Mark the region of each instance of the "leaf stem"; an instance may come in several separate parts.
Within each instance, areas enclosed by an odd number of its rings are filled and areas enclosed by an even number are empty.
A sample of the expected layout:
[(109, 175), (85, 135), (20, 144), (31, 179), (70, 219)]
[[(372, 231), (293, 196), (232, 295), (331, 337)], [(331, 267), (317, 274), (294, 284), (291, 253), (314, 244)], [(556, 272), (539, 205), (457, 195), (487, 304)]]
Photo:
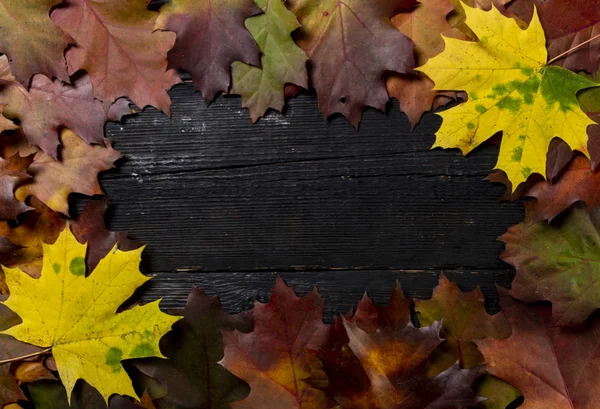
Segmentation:
[(576, 46), (553, 58), (549, 61), (548, 61), (547, 65), (549, 65), (556, 61), (560, 59), (583, 46), (599, 38), (600, 38), (600, 34), (599, 34), (583, 42)]
[(0, 365), (1, 365), (18, 361), (34, 357), (45, 354), (51, 351), (53, 349), (51, 348), (47, 348), (47, 349), (34, 353), (18, 357), (8, 359), (4, 360), (0, 360)]

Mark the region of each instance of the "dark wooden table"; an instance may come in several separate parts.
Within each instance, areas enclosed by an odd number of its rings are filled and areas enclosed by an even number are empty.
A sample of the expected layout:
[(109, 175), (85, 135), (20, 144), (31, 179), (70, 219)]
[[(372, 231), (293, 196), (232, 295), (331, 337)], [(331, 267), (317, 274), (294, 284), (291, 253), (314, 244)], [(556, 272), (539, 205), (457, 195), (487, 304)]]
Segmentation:
[(324, 121), (314, 95), (303, 95), (291, 100), (284, 115), (273, 112), (253, 126), (238, 97), (221, 97), (208, 107), (189, 82), (172, 89), (173, 109), (172, 119), (151, 108), (119, 124), (108, 124), (107, 135), (127, 158), (118, 170), (105, 173), (100, 180), (114, 207), (109, 221), (112, 229), (125, 231), (147, 245), (142, 271), (157, 275), (140, 293), (145, 301), (163, 296), (163, 307), (183, 306), (191, 285), (220, 296), (228, 312), (248, 308), (254, 300), (266, 301), (277, 272), (302, 295), (316, 285), (326, 300), (327, 319), (354, 306), (366, 289), (378, 302), (386, 302), (397, 279), (408, 296), (429, 297), (442, 271), (466, 289), (481, 285), (490, 311), (497, 310), (495, 283), (508, 287), (515, 273), (497, 257), (504, 246), (496, 240), (508, 227), (521, 221), (523, 214), (522, 204), (498, 202), (504, 188), (483, 180), (495, 164), (497, 148), (487, 145), (465, 158), (456, 150), (429, 150), (441, 119), (429, 113), (413, 132), (396, 102), (390, 102), (387, 114), (368, 109), (358, 132), (341, 116)]

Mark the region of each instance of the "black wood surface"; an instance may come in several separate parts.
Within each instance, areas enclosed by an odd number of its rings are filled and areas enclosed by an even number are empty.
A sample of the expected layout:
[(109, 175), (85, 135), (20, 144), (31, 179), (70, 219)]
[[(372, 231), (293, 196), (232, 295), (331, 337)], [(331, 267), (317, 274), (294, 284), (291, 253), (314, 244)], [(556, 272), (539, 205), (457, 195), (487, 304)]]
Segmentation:
[(284, 115), (273, 112), (253, 126), (238, 97), (221, 97), (208, 107), (188, 82), (172, 89), (172, 119), (151, 108), (126, 120), (126, 124), (108, 124), (107, 135), (126, 157), (118, 170), (105, 173), (100, 182), (114, 204), (110, 225), (113, 230), (128, 231), (131, 236), (147, 244), (142, 271), (158, 275), (141, 293), (144, 300), (164, 297), (164, 307), (182, 306), (193, 283), (212, 294), (219, 294), (229, 312), (243, 309), (256, 299), (265, 300), (278, 272), (302, 294), (316, 284), (327, 300), (327, 315), (350, 308), (367, 289), (379, 302), (385, 302), (397, 278), (409, 296), (429, 297), (439, 274), (443, 271), (467, 289), (481, 284), (491, 310), (496, 310), (495, 282), (508, 287), (514, 272), (498, 258), (503, 246), (495, 239), (510, 226), (522, 220), (522, 204), (499, 203), (503, 188), (483, 180), (495, 164), (497, 148), (488, 145), (465, 158), (456, 150), (429, 150), (441, 118), (429, 113), (413, 132), (396, 102), (390, 104), (387, 114), (367, 109), (358, 132), (342, 116), (325, 121), (319, 111), (315, 96), (303, 95), (292, 100)]

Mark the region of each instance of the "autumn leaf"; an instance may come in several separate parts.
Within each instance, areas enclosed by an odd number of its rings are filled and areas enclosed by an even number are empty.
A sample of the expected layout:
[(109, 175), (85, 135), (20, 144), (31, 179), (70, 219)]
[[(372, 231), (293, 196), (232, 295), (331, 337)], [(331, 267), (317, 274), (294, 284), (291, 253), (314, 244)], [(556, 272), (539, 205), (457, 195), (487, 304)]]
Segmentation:
[(582, 155), (577, 155), (564, 170), (556, 182), (540, 181), (523, 190), (522, 196), (533, 197), (537, 199), (529, 205), (530, 215), (530, 221), (551, 220), (575, 203), (580, 201), (584, 203), (588, 211), (600, 204), (600, 174), (592, 170), (590, 162), (587, 158)]
[(70, 220), (69, 225), (73, 233), (78, 241), (87, 243), (88, 247), (86, 259), (86, 264), (88, 271), (92, 271), (96, 267), (100, 260), (106, 256), (114, 247), (117, 243), (120, 250), (127, 251), (133, 250), (142, 246), (142, 244), (134, 240), (129, 239), (127, 233), (123, 232), (113, 232), (107, 228), (104, 221), (105, 217), (105, 213), (108, 207), (108, 198), (105, 197), (98, 200), (92, 199), (88, 201), (76, 220)]
[[(30, 204), (35, 210), (29, 211), (25, 213), (20, 223), (17, 227), (11, 227), (7, 222), (0, 222), (0, 236), (4, 236), (12, 243), (20, 247), (17, 249), (6, 248), (0, 255), (2, 258), (2, 264), (9, 267), (18, 267), (23, 271), (33, 277), (39, 277), (41, 272), (43, 255), (42, 250), (42, 244), (54, 242), (65, 225), (65, 221), (61, 218), (59, 213), (54, 212), (38, 200), (32, 197)], [(4, 275), (0, 270), (0, 276)]]
[(317, 91), (319, 106), (325, 117), (341, 112), (355, 127), (360, 123), (363, 109), (368, 105), (383, 111), (389, 98), (386, 89), (384, 75), (389, 72), (409, 73), (414, 67), (413, 44), (407, 37), (392, 26), (390, 19), (400, 11), (410, 11), (416, 4), (416, 0), (350, 0), (343, 2), (329, 0), (317, 2), (310, 0), (288, 0), (287, 5), (296, 15), (302, 26), (297, 33), (297, 42), (310, 58), (311, 68), (310, 74), (311, 82)]
[[(28, 400), (19, 386), (17, 380), (11, 372), (10, 368), (10, 364), (0, 364), (0, 404), (4, 405), (22, 400)], [(40, 352), (40, 348), (21, 342), (9, 336), (0, 334), (0, 361), (35, 353)], [(14, 313), (4, 306), (0, 306), (0, 330), (4, 330), (18, 323), (19, 319)]]
[(307, 56), (292, 40), (291, 33), (300, 26), (294, 14), (287, 10), (283, 2), (279, 0), (257, 0), (256, 4), (262, 8), (264, 14), (248, 18), (245, 24), (257, 43), (262, 53), (261, 60), (261, 68), (252, 66), (236, 60), (232, 65), (232, 82), (231, 93), (241, 95), (243, 106), (248, 107), (253, 123), (263, 116), (270, 107), (282, 112), (284, 104), (284, 89), (287, 84), (294, 84), (303, 88), (308, 88), (306, 64)]
[(27, 169), (33, 158), (29, 157), (23, 158), (17, 154), (6, 159), (0, 158), (0, 220), (14, 220), (20, 213), (33, 209), (15, 198), (15, 188), (31, 177), (27, 173)]
[[(415, 309), (419, 316), (420, 324), (426, 326), (432, 325), (439, 320), (443, 323), (440, 335), (444, 340), (433, 355), (432, 364), (429, 370), (431, 374), (436, 375), (451, 367), (458, 361), (461, 368), (473, 368), (485, 363), (473, 340), (488, 338), (506, 338), (511, 335), (510, 327), (503, 314), (499, 313), (493, 316), (488, 315), (484, 306), (484, 298), (479, 287), (468, 293), (461, 292), (457, 285), (450, 282), (442, 273), (438, 286), (434, 289), (433, 296), (430, 300), (415, 300)], [(493, 377), (486, 376), (480, 385), (478, 394), (488, 399), (481, 404), (487, 408), (504, 409), (513, 401), (519, 397), (520, 393), (509, 385)]]
[(384, 306), (376, 305), (370, 297), (366, 293), (358, 305), (356, 311), (352, 317), (347, 317), (347, 319), (357, 324), (360, 329), (367, 332), (374, 332), (379, 328), (384, 328), (394, 330), (404, 328), (410, 321), (410, 310), (411, 300), (405, 298), (399, 283), (397, 281), (389, 303)]
[(310, 377), (310, 368), (307, 362), (306, 349), (315, 350), (319, 349), (327, 339), (330, 328), (322, 322), (324, 302), (315, 290), (303, 298), (297, 297), (292, 289), (286, 286), (282, 279), (278, 277), (269, 302), (265, 304), (256, 302), (253, 311), (253, 332), (246, 334), (238, 331), (224, 332), (223, 337), (225, 346), (224, 357), (221, 364), (236, 376), (248, 383), (251, 389), (250, 394), (244, 399), (231, 404), (232, 408), (263, 409), (277, 402), (278, 408), (282, 409), (303, 407), (309, 409), (324, 409), (330, 406), (325, 393), (308, 385), (303, 379)]
[(31, 195), (35, 196), (53, 210), (67, 215), (69, 214), (68, 201), (69, 194), (77, 192), (90, 196), (103, 193), (97, 179), (98, 173), (114, 167), (114, 162), (121, 158), (121, 154), (113, 149), (109, 140), (105, 140), (104, 146), (87, 144), (77, 135), (69, 129), (63, 129), (61, 133), (61, 141), (63, 145), (60, 155), (60, 160), (56, 160), (42, 152), (38, 152), (28, 170), (33, 178), (32, 182), (23, 185), (16, 190), (16, 197), (22, 200)]
[(145, 374), (159, 381), (168, 391), (167, 395), (154, 401), (158, 409), (175, 408), (200, 408), (229, 409), (231, 402), (242, 399), (248, 395), (249, 389), (246, 384), (234, 376), (218, 363), (223, 359), (224, 348), (222, 331), (231, 331), (235, 329), (248, 333), (252, 328), (252, 322), (249, 314), (227, 315), (221, 308), (218, 298), (214, 297), (209, 298), (200, 290), (193, 288), (190, 294), (183, 314), (184, 318), (174, 326), (174, 330), (165, 336), (161, 344), (161, 350), (170, 360), (145, 360), (136, 362), (136, 367)]
[(524, 398), (523, 409), (595, 409), (600, 407), (600, 385), (597, 381), (600, 356), (600, 321), (596, 320), (579, 329), (562, 328), (553, 326), (549, 307), (545, 305), (527, 305), (509, 297), (506, 291), (501, 289), (500, 304), (512, 327), (512, 336), (507, 339), (488, 339), (475, 341), (488, 364), (487, 368), (489, 372), (513, 385), (522, 391)]
[[(391, 21), (393, 25), (415, 43), (415, 52), (417, 65), (423, 65), (430, 58), (442, 52), (444, 48), (444, 42), (442, 36), (466, 40), (468, 36), (450, 24), (447, 18), (450, 13), (454, 11), (453, 5), (447, 0), (420, 0), (416, 8), (410, 12), (400, 13), (393, 17)], [(389, 95), (399, 100), (401, 110), (406, 113), (413, 128), (417, 125), (423, 113), (439, 107), (435, 105), (436, 99), (442, 99), (445, 103), (456, 98), (456, 93), (443, 93), (439, 91), (434, 91), (434, 83), (422, 73), (404, 75), (392, 75), (387, 80), (387, 88)]]
[(156, 29), (172, 31), (177, 34), (175, 45), (168, 55), (169, 67), (182, 69), (191, 74), (196, 89), (201, 91), (204, 98), (207, 103), (213, 100), (217, 93), (228, 90), (231, 82), (230, 67), (234, 61), (239, 61), (255, 66), (260, 66), (259, 50), (252, 36), (244, 26), (244, 19), (260, 13), (260, 8), (251, 0), (174, 0), (162, 6), (155, 27)]
[(465, 90), (470, 97), (467, 102), (441, 113), (443, 124), (438, 132), (434, 147), (459, 148), (465, 155), (501, 130), (503, 135), (498, 162), (496, 168), (505, 171), (514, 188), (535, 173), (544, 174), (546, 170), (546, 154), (551, 140), (557, 136), (567, 142), (572, 149), (581, 151), (588, 157), (586, 130), (593, 122), (581, 109), (577, 100), (577, 91), (598, 85), (594, 82), (560, 67), (546, 66), (547, 55), (544, 33), (536, 13), (527, 29), (522, 30), (513, 19), (506, 18), (494, 7), (488, 12), (463, 5), (467, 18), (466, 23), (478, 37), (479, 41), (471, 42), (445, 38), (445, 51), (418, 69), (430, 77), (436, 84), (435, 89), (452, 90)]
[(325, 390), (332, 396), (342, 409), (414, 409), (461, 408), (477, 404), (480, 400), (475, 397), (472, 388), (473, 383), (480, 374), (479, 369), (469, 370), (462, 370), (455, 365), (435, 377), (430, 377), (425, 374), (426, 364), (430, 355), (442, 341), (439, 337), (439, 324), (423, 328), (416, 328), (411, 324), (399, 329), (379, 329), (374, 333), (364, 331), (355, 323), (342, 318), (342, 322), (348, 342), (336, 350), (326, 350), (318, 354), (323, 370), (328, 380)]
[(429, 327), (415, 328), (409, 320), (410, 302), (404, 298), (398, 284), (390, 302), (386, 307), (376, 306), (369, 297), (365, 296), (352, 317), (343, 317), (336, 320), (326, 343), (319, 351), (315, 351), (311, 366), (312, 372), (308, 382), (326, 391), (342, 409), (409, 409), (462, 408), (479, 402), (472, 390), (472, 384), (481, 373), (479, 369), (461, 370), (456, 364), (434, 377), (427, 375), (427, 364), (431, 355), (443, 340), (438, 336), (441, 325), (438, 321)]
[(69, 83), (69, 78), (65, 62), (64, 51), (74, 40), (52, 22), (49, 15), (51, 9), (62, 2), (61, 0), (3, 0), (0, 9), (0, 51), (7, 56), (14, 73), (20, 83), (28, 88), (32, 76), (39, 73)]
[(120, 305), (131, 296), (138, 287), (150, 279), (140, 273), (138, 268), (142, 249), (125, 252), (116, 249), (103, 258), (90, 276), (86, 277), (85, 255), (87, 246), (78, 242), (67, 227), (53, 245), (44, 245), (44, 261), (41, 277), (36, 280), (18, 269), (5, 268), (6, 281), (11, 294), (4, 304), (17, 314), (23, 322), (2, 332), (24, 342), (51, 350), (61, 379), (70, 397), (77, 380), (82, 379), (98, 390), (106, 402), (113, 393), (137, 397), (131, 382), (120, 362), (125, 359), (162, 356), (159, 350), (159, 340), (179, 318), (162, 313), (158, 306), (159, 301), (115, 314)]
[(119, 121), (122, 116), (133, 113), (125, 99), (118, 100), (106, 114), (101, 102), (94, 98), (89, 77), (84, 74), (73, 76), (72, 85), (64, 84), (57, 80), (53, 81), (42, 75), (34, 75), (29, 91), (18, 82), (12, 74), (6, 56), (0, 56), (0, 103), (7, 104), (4, 113), (8, 118), (19, 120), (26, 136), (30, 143), (38, 146), (51, 156), (56, 157), (59, 143), (59, 129), (67, 126), (89, 143), (104, 144), (104, 126), (106, 121)]
[(54, 10), (51, 16), (54, 22), (77, 41), (77, 45), (69, 49), (66, 54), (70, 75), (82, 69), (89, 74), (93, 88), (93, 95), (103, 101), (106, 112), (113, 102), (122, 97), (129, 97), (138, 107), (152, 106), (170, 115), (170, 99), (166, 91), (181, 81), (175, 70), (168, 70), (166, 58), (175, 41), (174, 33), (154, 32), (154, 25), (159, 13), (148, 10), (146, 0), (131, 0), (117, 3), (98, 0), (63, 0), (64, 6)]
[(600, 224), (600, 209), (596, 208), (590, 215), (582, 206), (576, 206), (569, 211), (562, 220), (555, 223), (542, 222), (534, 223), (528, 220), (510, 228), (500, 239), (507, 245), (501, 259), (517, 268), (517, 274), (513, 282), (511, 294), (524, 302), (551, 301), (553, 323), (560, 326), (582, 324), (593, 311), (600, 307), (600, 284), (597, 279), (600, 262), (600, 235), (598, 231)]
[[(600, 8), (594, 1), (584, 0), (514, 0), (508, 3), (507, 9), (523, 20), (530, 21), (535, 8), (539, 14), (539, 18), (546, 34), (549, 57), (554, 58), (600, 34)], [(586, 71), (591, 74), (596, 72), (600, 67), (600, 41), (592, 41), (556, 61), (556, 64), (573, 71)]]

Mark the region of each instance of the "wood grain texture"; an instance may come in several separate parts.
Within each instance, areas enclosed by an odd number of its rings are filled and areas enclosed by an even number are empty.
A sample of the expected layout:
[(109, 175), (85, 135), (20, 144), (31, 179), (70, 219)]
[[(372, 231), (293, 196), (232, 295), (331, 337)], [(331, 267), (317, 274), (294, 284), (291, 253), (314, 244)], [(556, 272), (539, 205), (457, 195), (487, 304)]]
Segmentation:
[[(495, 239), (523, 218), (522, 204), (498, 203), (504, 189), (483, 180), (495, 163), (498, 148), (486, 146), (465, 158), (457, 151), (429, 150), (441, 119), (429, 113), (413, 133), (396, 102), (390, 104), (387, 115), (374, 110), (366, 111), (359, 132), (339, 116), (324, 122), (313, 95), (303, 95), (291, 100), (284, 116), (273, 112), (253, 126), (238, 97), (221, 97), (207, 107), (189, 82), (172, 89), (173, 111), (171, 119), (151, 108), (126, 120), (126, 124), (107, 124), (107, 135), (126, 157), (118, 170), (104, 174), (100, 182), (115, 204), (110, 223), (112, 230), (129, 231), (132, 237), (148, 244), (142, 271), (160, 273), (143, 295), (145, 299), (165, 296), (165, 306), (183, 305), (191, 283), (220, 295), (231, 311), (245, 307), (249, 299), (265, 299), (277, 271), (301, 292), (317, 284), (330, 300), (327, 311), (343, 311), (356, 302), (367, 287), (383, 302), (398, 278), (408, 294), (429, 295), (441, 270), (454, 272), (469, 289), (480, 283), (494, 306), (494, 280), (508, 286), (513, 272), (497, 258), (504, 246)], [(422, 272), (406, 273), (386, 270), (416, 270)]]

